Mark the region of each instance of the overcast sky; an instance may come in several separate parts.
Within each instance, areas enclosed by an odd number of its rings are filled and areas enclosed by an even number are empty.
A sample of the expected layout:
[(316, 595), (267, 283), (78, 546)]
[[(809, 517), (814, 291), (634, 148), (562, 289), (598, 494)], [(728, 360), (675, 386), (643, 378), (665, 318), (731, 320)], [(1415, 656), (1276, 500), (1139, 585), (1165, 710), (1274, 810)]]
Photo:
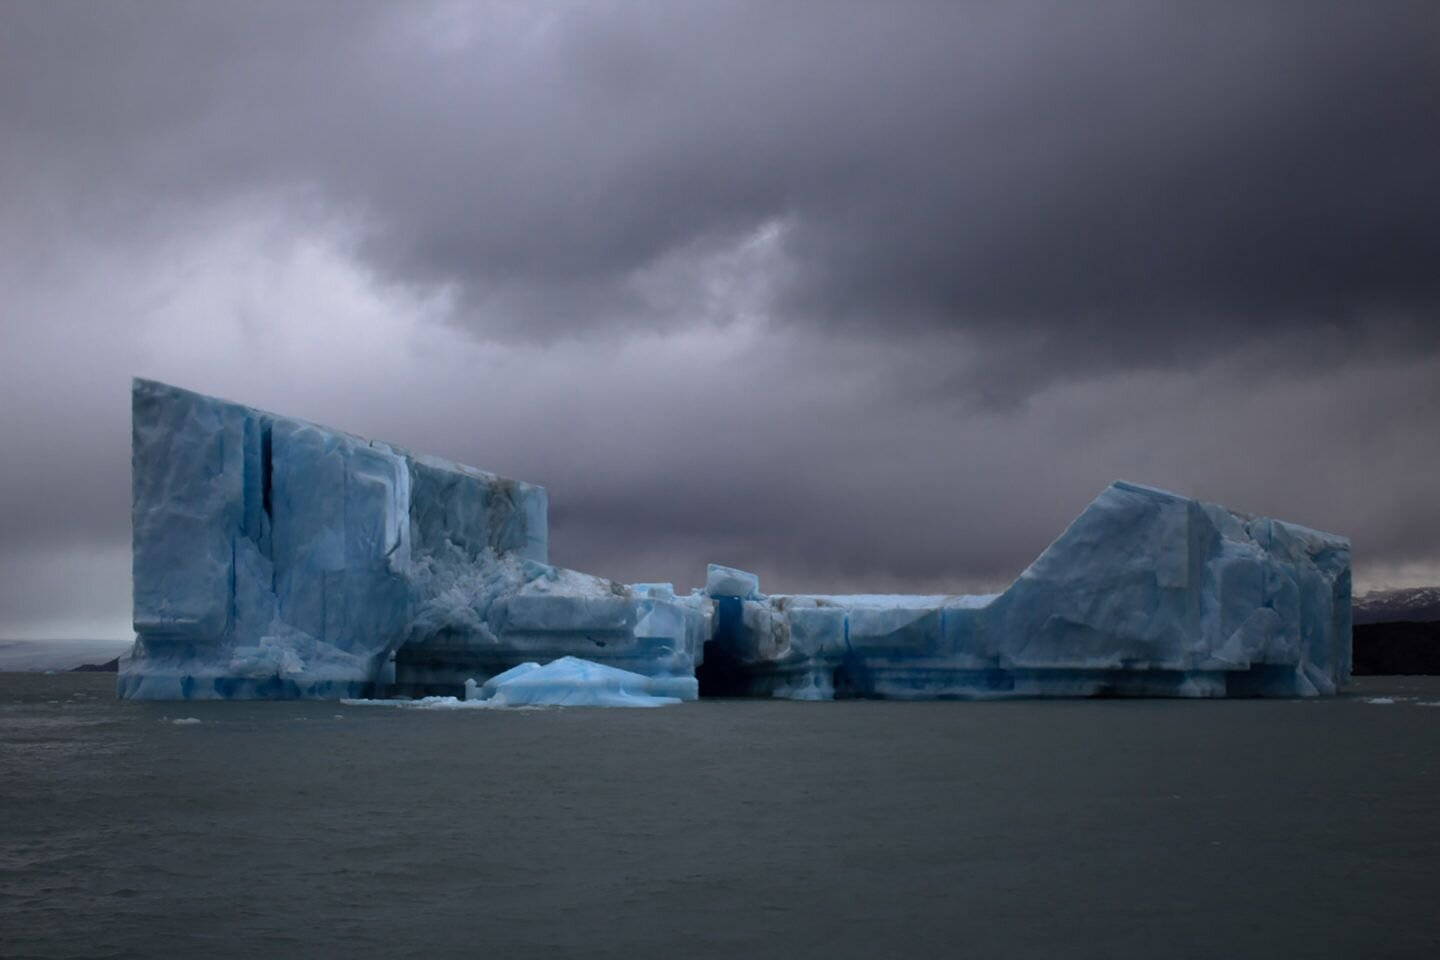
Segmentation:
[(1123, 477), (1351, 536), (1358, 587), (1440, 582), (1440, 3), (927, 3), (761, 2), (333, 4), (0, 2), (0, 637), (125, 636), (129, 633), (129, 379), (147, 376), (546, 484), (550, 491), (552, 561), (616, 578), (699, 584), (707, 560), (758, 570), (764, 590), (980, 591), (1008, 583), (1108, 481)]

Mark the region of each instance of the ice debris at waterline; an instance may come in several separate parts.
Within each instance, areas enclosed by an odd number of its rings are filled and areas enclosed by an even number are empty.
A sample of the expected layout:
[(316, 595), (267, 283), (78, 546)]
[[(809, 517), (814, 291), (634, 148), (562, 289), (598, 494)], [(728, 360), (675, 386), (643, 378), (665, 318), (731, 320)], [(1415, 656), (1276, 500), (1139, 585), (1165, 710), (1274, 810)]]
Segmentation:
[(699, 685), (694, 677), (650, 677), (592, 661), (574, 657), (563, 657), (543, 666), (533, 662), (522, 663), (480, 684), (473, 680), (466, 682), (466, 700), (499, 702), (508, 705), (615, 706), (658, 706), (697, 699)]
[[(120, 664), (119, 695), (149, 699), (453, 697), (520, 698), (611, 695), (694, 699), (699, 693), (800, 699), (1046, 696), (1306, 696), (1334, 693), (1350, 672), (1350, 557), (1346, 539), (1119, 481), (1107, 488), (1007, 590), (994, 596), (763, 595), (756, 575), (712, 564), (704, 588), (679, 596), (669, 584), (624, 584), (549, 565), (544, 488), (149, 381), (133, 386), (134, 650)], [(645, 689), (608, 686), (605, 668), (649, 678)]]
[(417, 699), (344, 699), (346, 705), (410, 707), (420, 709), (451, 709), (558, 706), (565, 707), (656, 707), (676, 704), (697, 698), (697, 681), (692, 677), (651, 677), (575, 657), (562, 657), (544, 666), (534, 662), (522, 663), (480, 684), (473, 680), (465, 682), (465, 697), (428, 697)]

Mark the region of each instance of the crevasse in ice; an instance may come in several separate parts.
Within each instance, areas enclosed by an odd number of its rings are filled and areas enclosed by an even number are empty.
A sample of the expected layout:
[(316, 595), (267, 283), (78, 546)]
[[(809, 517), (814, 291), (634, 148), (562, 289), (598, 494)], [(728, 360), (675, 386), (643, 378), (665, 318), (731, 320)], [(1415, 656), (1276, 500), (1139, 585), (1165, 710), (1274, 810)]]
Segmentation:
[[(648, 677), (645, 690), (620, 693), (689, 699), (703, 693), (819, 700), (850, 696), (900, 698), (1101, 695), (1308, 695), (1332, 693), (1350, 674), (1350, 546), (1345, 539), (1123, 482), (1107, 488), (1005, 592), (992, 596), (764, 596), (756, 575), (712, 564), (704, 588), (680, 597), (670, 584), (623, 584), (547, 564), (546, 491), (536, 486), (150, 381), (133, 385), (134, 648), (118, 676), (121, 696), (154, 699), (430, 696), (496, 688), (502, 676), (518, 698), (527, 685), (554, 700), (558, 684), (572, 683), (575, 703), (618, 682), (612, 670)], [(532, 664), (547, 661), (550, 673), (526, 679)]]

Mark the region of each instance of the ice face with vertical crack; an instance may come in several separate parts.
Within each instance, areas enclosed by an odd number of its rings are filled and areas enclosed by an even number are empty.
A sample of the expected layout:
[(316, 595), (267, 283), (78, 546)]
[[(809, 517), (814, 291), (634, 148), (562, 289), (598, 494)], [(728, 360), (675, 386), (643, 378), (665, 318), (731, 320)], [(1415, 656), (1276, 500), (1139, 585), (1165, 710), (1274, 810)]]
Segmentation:
[(548, 565), (546, 494), (541, 487), (154, 382), (138, 380), (133, 385), (133, 554), (135, 649), (121, 666), (119, 694), (144, 699), (351, 697), (391, 691), (459, 694), (470, 677), (484, 678), (528, 660), (574, 655), (650, 676), (692, 679), (703, 640), (708, 600), (641, 589)]
[(118, 691), (125, 697), (163, 699), (458, 695), (527, 663), (562, 662), (537, 683), (610, 683), (616, 670), (647, 677), (666, 696), (738, 695), (826, 701), (837, 697), (972, 698), (1023, 696), (1305, 696), (1333, 693), (1350, 673), (1350, 552), (1346, 539), (1129, 483), (1113, 483), (1002, 593), (987, 596), (763, 595), (757, 575), (711, 564), (704, 588), (679, 596), (670, 583), (625, 584), (549, 565), (546, 490), (465, 466), (153, 382), (136, 380), (133, 387), (134, 651), (122, 662)]

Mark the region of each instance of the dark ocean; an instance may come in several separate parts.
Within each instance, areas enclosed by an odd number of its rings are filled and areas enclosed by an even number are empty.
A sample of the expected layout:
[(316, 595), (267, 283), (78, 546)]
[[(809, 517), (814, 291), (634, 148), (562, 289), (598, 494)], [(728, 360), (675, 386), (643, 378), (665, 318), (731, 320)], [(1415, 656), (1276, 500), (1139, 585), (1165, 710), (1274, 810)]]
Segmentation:
[(1052, 701), (806, 704), (716, 700), (654, 710), (415, 711), (321, 703), (117, 703), (113, 674), (1, 674), (0, 679), (0, 955), (7, 957), (716, 957), (1355, 958), (1440, 956), (1440, 704), (1440, 678), (1365, 678), (1344, 697), (1325, 701)]

